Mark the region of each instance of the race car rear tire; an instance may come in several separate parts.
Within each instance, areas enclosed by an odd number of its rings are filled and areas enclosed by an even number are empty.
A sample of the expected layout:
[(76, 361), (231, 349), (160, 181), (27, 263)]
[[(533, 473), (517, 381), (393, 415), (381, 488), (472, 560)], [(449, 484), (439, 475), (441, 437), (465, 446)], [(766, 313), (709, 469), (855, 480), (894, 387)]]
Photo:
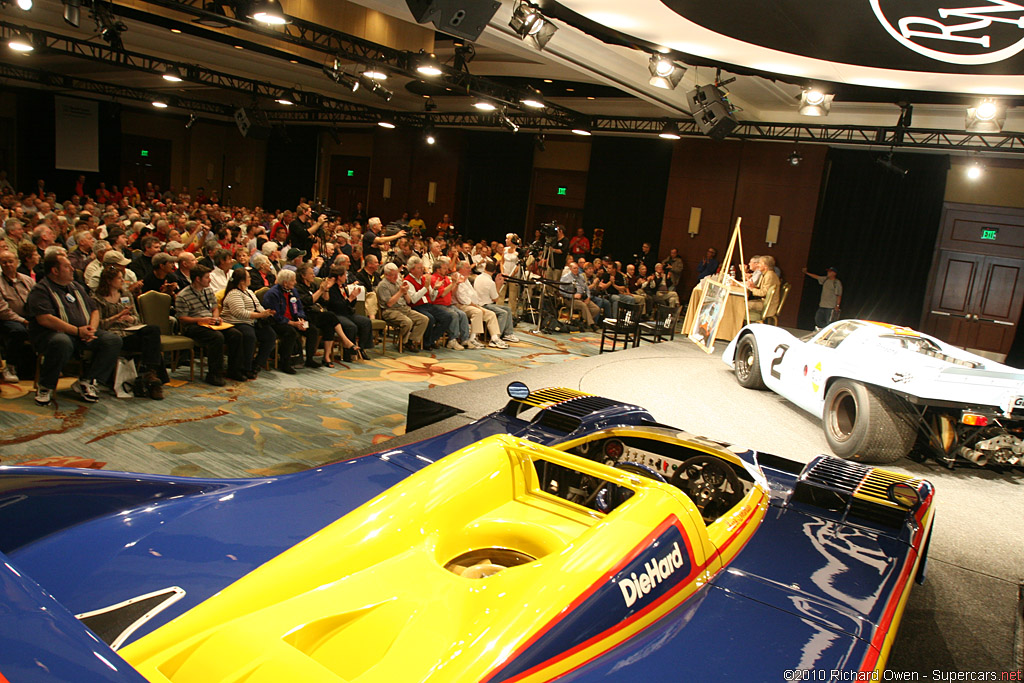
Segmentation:
[(756, 342), (752, 334), (746, 334), (737, 343), (733, 362), (734, 374), (739, 384), (747, 389), (764, 389), (765, 385), (762, 377), (758, 352)]
[(914, 445), (917, 433), (913, 412), (904, 400), (883, 390), (866, 386), (852, 380), (838, 380), (827, 391), (823, 415), (823, 427), (826, 439), (833, 452), (841, 458), (870, 463), (893, 463), (909, 453)]

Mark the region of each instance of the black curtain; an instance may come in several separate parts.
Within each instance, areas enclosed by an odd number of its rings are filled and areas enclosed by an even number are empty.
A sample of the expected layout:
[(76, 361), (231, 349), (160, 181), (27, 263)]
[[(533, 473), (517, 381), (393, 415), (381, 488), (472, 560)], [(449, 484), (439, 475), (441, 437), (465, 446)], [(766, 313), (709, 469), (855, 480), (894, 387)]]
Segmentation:
[(305, 197), (311, 202), (319, 198), (313, 196), (317, 179), (318, 129), (314, 127), (291, 127), (287, 128), (275, 128), (268, 140), (266, 155), (265, 181), (263, 193), (263, 206), (269, 210), (289, 209), (294, 210), (301, 198)]
[(672, 153), (672, 146), (659, 139), (650, 140), (612, 137), (593, 137), (591, 149), (583, 222), (588, 237), (592, 237), (594, 228), (604, 228), (603, 253), (611, 255), (625, 263), (633, 260), (631, 255), (640, 253), (642, 242), (651, 242), (653, 252), (658, 253)]
[(484, 238), (503, 242), (505, 233), (522, 234), (526, 219), (529, 199), (534, 149), (533, 136), (528, 134), (499, 133), (467, 131), (464, 138), (462, 160), (460, 166), (461, 204), (456, 223), (461, 234), (472, 239)]
[(16, 119), (18, 143), (17, 177), (11, 179), (17, 190), (28, 193), (36, 190), (37, 180), (44, 179), (47, 190), (54, 192), (61, 202), (73, 195), (78, 175), (86, 175), (86, 190), (92, 192), (102, 180), (109, 187), (113, 184), (121, 185), (120, 173), (121, 139), (120, 105), (112, 102), (98, 102), (98, 113), (99, 173), (56, 169), (55, 126), (56, 120), (54, 95), (40, 90), (25, 89), (17, 91)]
[[(895, 154), (891, 161), (899, 170), (878, 163), (887, 153), (832, 149), (828, 153), (824, 190), (813, 235), (807, 269), (816, 274), (824, 275), (828, 267), (835, 267), (843, 286), (842, 313), (844, 318), (859, 318), (913, 326), (919, 323), (941, 217), (949, 159), (944, 155), (918, 154)], [(811, 330), (821, 291), (816, 282), (808, 279), (805, 283), (799, 313), (798, 326)]]

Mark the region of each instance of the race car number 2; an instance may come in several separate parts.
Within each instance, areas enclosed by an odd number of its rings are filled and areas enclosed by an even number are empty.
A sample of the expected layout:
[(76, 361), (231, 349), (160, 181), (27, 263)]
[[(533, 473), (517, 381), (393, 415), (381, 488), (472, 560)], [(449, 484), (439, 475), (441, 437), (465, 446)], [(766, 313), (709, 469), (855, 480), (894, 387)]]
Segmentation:
[(790, 347), (786, 344), (779, 344), (774, 351), (774, 356), (770, 368), (771, 375), (776, 379), (781, 379), (781, 373), (777, 368), (782, 362), (786, 354)]

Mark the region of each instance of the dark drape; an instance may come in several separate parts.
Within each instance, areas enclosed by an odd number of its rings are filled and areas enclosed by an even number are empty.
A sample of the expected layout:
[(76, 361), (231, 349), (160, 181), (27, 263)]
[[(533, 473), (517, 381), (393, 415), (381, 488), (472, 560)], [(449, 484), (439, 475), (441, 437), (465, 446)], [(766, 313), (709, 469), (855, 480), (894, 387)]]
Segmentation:
[(672, 146), (659, 139), (639, 139), (608, 137), (593, 137), (592, 142), (583, 223), (587, 235), (592, 237), (594, 228), (604, 228), (603, 251), (626, 263), (634, 253), (640, 253), (642, 242), (651, 242), (654, 253), (659, 253), (659, 245), (672, 152)]
[(99, 173), (85, 172), (55, 168), (56, 151), (55, 144), (55, 110), (54, 95), (48, 92), (28, 89), (18, 91), (16, 117), (18, 152), (17, 175), (10, 180), (19, 191), (34, 192), (39, 178), (45, 181), (47, 190), (53, 191), (62, 202), (73, 194), (76, 180), (80, 174), (86, 175), (86, 190), (91, 193), (101, 181), (106, 183), (108, 188), (113, 184), (124, 184), (120, 178), (121, 140), (120, 105), (112, 102), (99, 102), (98, 115)]
[[(896, 154), (892, 162), (908, 172), (900, 174), (877, 163), (878, 152), (830, 149), (826, 165), (826, 182), (811, 244), (808, 268), (813, 273), (824, 275), (828, 267), (836, 267), (843, 286), (842, 313), (844, 318), (860, 318), (916, 326), (920, 318), (941, 217), (949, 159), (944, 155), (918, 154)], [(798, 324), (803, 329), (811, 329), (822, 289), (815, 282), (807, 281), (801, 301)]]
[(529, 198), (534, 149), (532, 135), (470, 131), (465, 133), (462, 162), (459, 170), (461, 183), (461, 207), (458, 228), (464, 236), (475, 239), (487, 238), (503, 241), (505, 233), (521, 234), (526, 220)]
[(288, 209), (294, 210), (301, 198), (305, 197), (311, 202), (319, 198), (312, 196), (317, 182), (318, 129), (312, 127), (291, 127), (286, 130), (275, 129), (268, 140), (266, 155), (265, 180), (263, 196), (263, 206), (269, 210)]

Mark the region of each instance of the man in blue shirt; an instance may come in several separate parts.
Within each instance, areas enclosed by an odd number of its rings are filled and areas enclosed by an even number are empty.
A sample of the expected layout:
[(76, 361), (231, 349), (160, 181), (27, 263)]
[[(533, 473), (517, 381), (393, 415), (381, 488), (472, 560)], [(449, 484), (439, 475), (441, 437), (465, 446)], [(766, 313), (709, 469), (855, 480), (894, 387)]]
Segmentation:
[(584, 275), (580, 273), (578, 263), (570, 262), (568, 271), (561, 278), (560, 294), (565, 300), (565, 304), (572, 311), (580, 311), (587, 326), (595, 330), (600, 330), (599, 326), (594, 320), (601, 320), (601, 308), (594, 303), (590, 298), (589, 288)]

